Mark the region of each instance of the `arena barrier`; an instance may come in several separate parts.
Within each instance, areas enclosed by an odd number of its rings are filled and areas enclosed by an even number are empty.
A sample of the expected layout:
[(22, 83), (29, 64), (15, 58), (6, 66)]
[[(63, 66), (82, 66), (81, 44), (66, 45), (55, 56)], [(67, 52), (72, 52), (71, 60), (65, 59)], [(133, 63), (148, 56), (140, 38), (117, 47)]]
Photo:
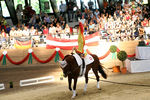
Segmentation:
[(21, 88), (23, 86), (35, 85), (37, 84), (46, 83), (53, 82), (54, 80), (54, 76), (47, 76), (47, 77), (33, 78), (32, 79), (20, 80), (20, 84)]
[(5, 88), (4, 84), (2, 84), (4, 83), (0, 84), (0, 90), (4, 90)]

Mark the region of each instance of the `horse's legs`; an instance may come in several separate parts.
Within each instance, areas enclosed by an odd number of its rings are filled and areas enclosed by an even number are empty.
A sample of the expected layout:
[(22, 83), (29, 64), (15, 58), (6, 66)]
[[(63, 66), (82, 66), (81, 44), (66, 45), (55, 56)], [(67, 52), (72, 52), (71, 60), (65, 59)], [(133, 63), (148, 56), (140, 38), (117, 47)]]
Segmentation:
[(73, 92), (72, 98), (75, 98), (76, 94), (76, 88), (77, 82), (77, 78), (74, 78), (74, 81)]
[(71, 91), (72, 91), (71, 84), (72, 82), (72, 78), (70, 77), (68, 77), (69, 89)]
[(93, 69), (93, 71), (96, 77), (97, 81), (97, 88), (100, 89), (99, 82), (99, 78), (98, 71)]
[(87, 89), (88, 79), (88, 72), (86, 72), (85, 75), (85, 82), (84, 91), (85, 93)]

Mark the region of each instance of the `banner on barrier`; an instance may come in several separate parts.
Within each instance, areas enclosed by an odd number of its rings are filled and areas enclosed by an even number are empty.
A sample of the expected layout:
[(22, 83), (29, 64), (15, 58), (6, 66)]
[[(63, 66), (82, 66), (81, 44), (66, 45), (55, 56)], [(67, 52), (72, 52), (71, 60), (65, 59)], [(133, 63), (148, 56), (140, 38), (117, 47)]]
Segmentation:
[(32, 45), (30, 44), (32, 44), (31, 39), (32, 38), (15, 38), (14, 47), (20, 49), (26, 49), (31, 48)]
[[(48, 36), (46, 42), (47, 45), (46, 46), (47, 49), (51, 49), (58, 48), (65, 50), (72, 50), (73, 47), (78, 47), (78, 39), (67, 39), (53, 38), (52, 36)], [(85, 45), (90, 46), (95, 46), (99, 45), (99, 32), (96, 32), (96, 33), (86, 36), (85, 37)]]

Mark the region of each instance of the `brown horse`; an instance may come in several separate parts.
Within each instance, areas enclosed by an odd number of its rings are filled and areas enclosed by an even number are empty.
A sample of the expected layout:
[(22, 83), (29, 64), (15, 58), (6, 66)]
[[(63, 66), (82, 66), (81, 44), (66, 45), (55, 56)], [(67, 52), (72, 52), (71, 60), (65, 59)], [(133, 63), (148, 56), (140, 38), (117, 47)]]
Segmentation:
[[(59, 61), (61, 67), (63, 71), (64, 77), (67, 77), (68, 75), (69, 90), (72, 91), (71, 85), (72, 81), (72, 79), (74, 79), (73, 94), (72, 98), (75, 98), (76, 94), (76, 88), (77, 80), (79, 76), (80, 71), (80, 67), (78, 65), (74, 56), (70, 55), (66, 55), (63, 60), (64, 61)], [(97, 88), (100, 88), (99, 83), (99, 79), (98, 70), (101, 73), (102, 77), (106, 79), (107, 77), (107, 76), (103, 69), (102, 65), (101, 65), (97, 56), (93, 54), (90, 55), (94, 58), (94, 62), (93, 62), (90, 64), (86, 66), (85, 77), (85, 84), (84, 91), (86, 91), (88, 82), (88, 73), (91, 68), (95, 75), (97, 80)]]

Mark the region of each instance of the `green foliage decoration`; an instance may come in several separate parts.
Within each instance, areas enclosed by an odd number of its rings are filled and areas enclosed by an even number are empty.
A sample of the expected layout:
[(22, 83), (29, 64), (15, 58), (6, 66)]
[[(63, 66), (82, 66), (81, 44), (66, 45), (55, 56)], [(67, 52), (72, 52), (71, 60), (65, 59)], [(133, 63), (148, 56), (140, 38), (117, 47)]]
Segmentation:
[(111, 45), (109, 50), (110, 50), (111, 53), (115, 53), (117, 51), (117, 47), (115, 45)]
[(121, 61), (123, 62), (124, 61), (127, 59), (127, 53), (124, 51), (119, 51), (117, 54), (117, 58)]

